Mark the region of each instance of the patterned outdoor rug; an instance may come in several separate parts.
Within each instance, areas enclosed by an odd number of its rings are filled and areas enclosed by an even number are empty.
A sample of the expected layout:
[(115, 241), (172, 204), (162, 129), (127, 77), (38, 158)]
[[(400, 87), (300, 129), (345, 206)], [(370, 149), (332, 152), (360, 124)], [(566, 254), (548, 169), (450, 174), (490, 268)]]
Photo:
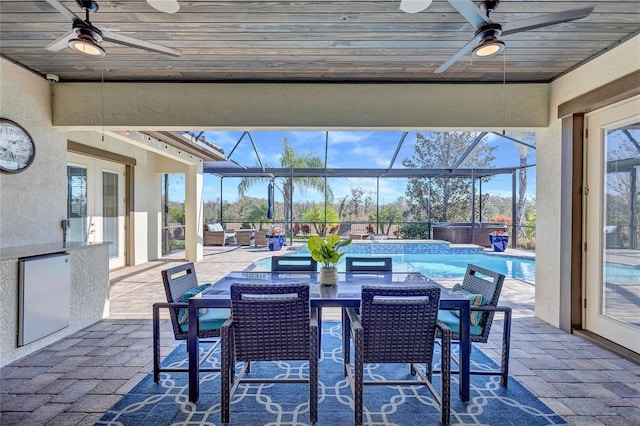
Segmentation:
[[(201, 373), (200, 397), (197, 404), (188, 403), (187, 373), (163, 373), (158, 384), (154, 383), (151, 373), (103, 416), (97, 425), (153, 426), (170, 425), (220, 425), (220, 388), (219, 373)], [(510, 377), (509, 388), (499, 386), (499, 377), (472, 376), (470, 402), (462, 403), (458, 397), (457, 375), (452, 375), (451, 400), (452, 408), (451, 425), (516, 425), (521, 426), (566, 424), (562, 419), (514, 380)], [(254, 426), (261, 425), (280, 426), (309, 425), (308, 384), (247, 384), (239, 386), (232, 400), (230, 425)], [(364, 425), (440, 425), (438, 405), (425, 387), (401, 386), (370, 386), (364, 388)], [(354, 423), (351, 390), (342, 373), (340, 323), (325, 322), (322, 342), (323, 356), (319, 366), (319, 405), (317, 425), (343, 426)], [(308, 369), (305, 363), (252, 363), (252, 375), (306, 376)], [(365, 368), (365, 373), (388, 376), (408, 375), (408, 365)], [(187, 357), (184, 342), (166, 358), (162, 365), (187, 366)], [(473, 368), (495, 368), (494, 363), (475, 347), (472, 357)], [(434, 383), (439, 390), (439, 377), (434, 374)], [(212, 357), (211, 361), (219, 365), (218, 360)]]

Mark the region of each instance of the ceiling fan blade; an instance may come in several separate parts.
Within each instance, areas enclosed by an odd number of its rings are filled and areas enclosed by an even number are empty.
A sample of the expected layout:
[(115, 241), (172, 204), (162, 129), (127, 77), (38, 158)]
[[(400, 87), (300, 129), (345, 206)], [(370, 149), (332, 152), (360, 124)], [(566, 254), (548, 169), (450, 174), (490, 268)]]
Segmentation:
[(401, 0), (400, 8), (403, 12), (410, 13), (417, 13), (422, 11), (429, 7), (433, 0)]
[(483, 12), (474, 4), (472, 0), (447, 0), (460, 14), (476, 28), (486, 24), (490, 24), (494, 22)]
[(54, 52), (58, 52), (68, 47), (69, 40), (73, 38), (77, 37), (76, 32), (72, 31), (60, 37), (56, 40), (48, 44), (45, 48), (46, 50)]
[(504, 36), (515, 33), (539, 28), (583, 18), (591, 14), (594, 9), (593, 7), (577, 9), (554, 13), (547, 14), (525, 19), (503, 24), (502, 27), (502, 35)]
[(44, 0), (62, 14), (68, 18), (72, 21), (79, 20), (83, 21), (83, 19), (78, 16), (66, 7), (56, 0)]
[(103, 40), (117, 44), (124, 45), (130, 47), (141, 49), (157, 53), (171, 55), (171, 56), (180, 57), (182, 52), (179, 50), (158, 44), (137, 39), (121, 34), (114, 33), (103, 29), (102, 34)]
[(478, 44), (478, 42), (475, 38), (470, 41), (462, 48), (448, 60), (444, 63), (437, 69), (434, 71), (435, 75), (443, 72), (452, 65), (459, 59), (471, 50), (474, 46)]
[(149, 5), (156, 9), (165, 13), (169, 13), (170, 14), (178, 12), (180, 8), (180, 6), (177, 0), (146, 0)]

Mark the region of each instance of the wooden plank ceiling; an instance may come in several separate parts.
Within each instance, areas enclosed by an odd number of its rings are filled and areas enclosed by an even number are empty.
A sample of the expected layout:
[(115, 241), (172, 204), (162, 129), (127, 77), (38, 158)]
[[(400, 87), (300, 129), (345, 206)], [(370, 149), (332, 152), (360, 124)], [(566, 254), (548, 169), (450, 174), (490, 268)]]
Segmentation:
[[(494, 21), (502, 24), (547, 13), (594, 6), (594, 12), (584, 19), (502, 37), (507, 46), (505, 54), (489, 59), (472, 61), (469, 53), (440, 75), (433, 71), (474, 37), (474, 28), (446, 1), (434, 1), (427, 10), (412, 15), (399, 10), (400, 0), (381, 1), (333, 0), (281, 1), (268, 0), (180, 1), (180, 12), (168, 15), (153, 9), (144, 1), (99, 1), (100, 10), (91, 16), (91, 22), (97, 27), (182, 50), (182, 57), (174, 57), (103, 42), (107, 57), (95, 59), (83, 56), (66, 49), (56, 53), (43, 49), (46, 45), (71, 30), (71, 21), (44, 1), (1, 1), (0, 5), (0, 55), (40, 74), (54, 73), (63, 81), (103, 81), (320, 82), (503, 82), (548, 82), (580, 64), (590, 60), (638, 32), (640, 28), (640, 2), (636, 0), (620, 1), (539, 1), (503, 0), (491, 16)], [(75, 1), (61, 1), (78, 16), (85, 17)]]

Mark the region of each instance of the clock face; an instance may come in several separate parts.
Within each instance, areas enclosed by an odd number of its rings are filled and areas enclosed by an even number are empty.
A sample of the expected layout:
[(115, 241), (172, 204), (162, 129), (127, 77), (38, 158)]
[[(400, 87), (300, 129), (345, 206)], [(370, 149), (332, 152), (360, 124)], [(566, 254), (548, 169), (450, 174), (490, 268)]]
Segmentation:
[(35, 147), (31, 137), (26, 130), (16, 123), (10, 120), (4, 119), (0, 119), (0, 172), (15, 173), (25, 170), (33, 161), (35, 154)]

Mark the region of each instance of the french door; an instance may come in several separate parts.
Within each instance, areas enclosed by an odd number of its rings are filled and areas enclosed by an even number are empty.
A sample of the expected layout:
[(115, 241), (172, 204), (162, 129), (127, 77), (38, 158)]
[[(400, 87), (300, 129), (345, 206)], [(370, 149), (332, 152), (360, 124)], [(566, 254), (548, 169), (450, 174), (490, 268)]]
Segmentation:
[(586, 115), (585, 120), (587, 135), (585, 182), (584, 234), (586, 245), (584, 268), (584, 328), (640, 354), (640, 245), (639, 241), (640, 200), (640, 96)]
[(69, 223), (66, 236), (68, 243), (86, 243), (109, 242), (109, 269), (125, 266), (125, 231), (124, 204), (125, 200), (124, 187), (124, 165), (68, 153), (68, 204), (67, 215)]

